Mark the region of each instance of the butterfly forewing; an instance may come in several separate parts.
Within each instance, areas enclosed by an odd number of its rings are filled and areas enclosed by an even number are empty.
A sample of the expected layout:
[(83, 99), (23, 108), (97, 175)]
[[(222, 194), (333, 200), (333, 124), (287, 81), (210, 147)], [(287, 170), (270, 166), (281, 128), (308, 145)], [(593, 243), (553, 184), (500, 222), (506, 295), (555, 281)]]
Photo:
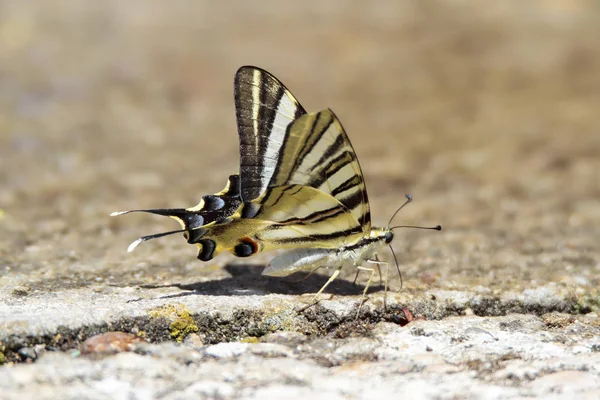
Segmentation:
[(267, 72), (257, 67), (244, 66), (237, 71), (234, 82), (236, 115), (240, 145), (241, 198), (246, 202), (256, 199), (263, 193), (269, 185), (277, 167), (279, 158), (279, 154), (284, 144), (287, 128), (290, 123), (306, 112), (287, 88), (277, 79)]

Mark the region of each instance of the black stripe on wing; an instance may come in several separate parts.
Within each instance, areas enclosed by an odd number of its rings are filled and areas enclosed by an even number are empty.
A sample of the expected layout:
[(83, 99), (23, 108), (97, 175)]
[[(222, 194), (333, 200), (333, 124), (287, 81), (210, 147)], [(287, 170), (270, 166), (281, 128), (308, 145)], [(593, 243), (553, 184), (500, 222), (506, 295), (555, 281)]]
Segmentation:
[[(305, 244), (312, 243), (315, 248), (323, 247), (327, 248), (330, 246), (324, 246), (325, 243), (347, 237), (362, 232), (361, 227), (357, 227), (353, 228), (340, 231), (334, 231), (326, 233), (313, 233), (305, 235), (301, 237), (293, 237), (287, 238), (271, 239), (271, 245), (274, 245), (284, 247), (287, 245), (298, 243), (303, 243), (303, 247), (309, 247)], [(274, 226), (270, 228), (273, 232), (279, 229), (286, 229), (286, 225), (281, 225), (280, 227)], [(259, 240), (262, 235), (258, 235)]]

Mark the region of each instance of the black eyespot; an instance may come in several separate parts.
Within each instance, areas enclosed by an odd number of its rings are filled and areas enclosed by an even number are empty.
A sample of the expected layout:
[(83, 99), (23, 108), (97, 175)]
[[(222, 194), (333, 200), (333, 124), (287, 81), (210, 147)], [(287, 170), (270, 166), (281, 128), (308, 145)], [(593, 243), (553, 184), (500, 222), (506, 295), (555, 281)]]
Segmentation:
[(385, 233), (385, 243), (388, 244), (393, 240), (394, 236), (392, 231), (389, 231)]
[(188, 235), (187, 240), (188, 238), (188, 243), (192, 244), (200, 242), (202, 237), (206, 234), (207, 230), (203, 228), (198, 228), (200, 229), (191, 229), (188, 231)]
[(249, 238), (246, 237), (241, 239), (240, 243), (237, 244), (234, 248), (234, 254), (238, 257), (247, 257), (258, 252), (258, 247), (256, 242)]
[(204, 204), (203, 211), (215, 211), (220, 209), (224, 207), (225, 206), (225, 202), (223, 199), (216, 195), (205, 195), (207, 196), (203, 196)]
[(182, 216), (182, 218), (185, 224), (187, 229), (196, 229), (204, 225), (204, 220), (203, 216), (197, 214), (187, 213), (188, 214)]
[(216, 245), (214, 241), (209, 239), (203, 239), (198, 242), (198, 243), (202, 245), (202, 247), (199, 251), (197, 258), (201, 260), (202, 261), (207, 261), (211, 260), (214, 256), (214, 252), (216, 247)]

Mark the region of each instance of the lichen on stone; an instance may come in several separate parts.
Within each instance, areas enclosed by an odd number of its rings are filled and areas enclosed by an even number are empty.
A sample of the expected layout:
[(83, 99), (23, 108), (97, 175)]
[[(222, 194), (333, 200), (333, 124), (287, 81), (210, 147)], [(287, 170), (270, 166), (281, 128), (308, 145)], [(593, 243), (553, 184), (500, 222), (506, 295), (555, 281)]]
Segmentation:
[(186, 336), (191, 333), (197, 332), (199, 328), (196, 324), (189, 310), (184, 305), (180, 304), (175, 305), (171, 304), (151, 310), (149, 314), (153, 318), (162, 318), (170, 322), (169, 325), (169, 329), (170, 337), (179, 343), (181, 343)]
[(596, 312), (600, 311), (600, 293), (597, 291), (588, 291), (578, 296), (577, 300), (574, 306), (574, 310), (573, 310), (575, 314), (586, 314), (590, 312)]

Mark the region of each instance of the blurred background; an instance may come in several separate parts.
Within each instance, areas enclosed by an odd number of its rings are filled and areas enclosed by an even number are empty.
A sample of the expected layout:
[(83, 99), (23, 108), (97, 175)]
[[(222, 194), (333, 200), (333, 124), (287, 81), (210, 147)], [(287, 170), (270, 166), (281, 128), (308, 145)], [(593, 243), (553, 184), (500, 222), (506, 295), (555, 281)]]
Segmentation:
[(193, 206), (205, 194), (217, 192), (238, 168), (238, 147), (233, 100), (233, 75), (240, 65), (258, 65), (281, 79), (310, 112), (332, 107), (343, 123), (359, 156), (369, 191), (374, 222), (382, 226), (401, 203), (405, 192), (412, 193), (416, 201), (396, 218), (398, 223), (443, 224), (444, 232), (400, 231), (394, 244), (399, 255), (407, 289), (471, 287), (481, 285), (492, 290), (518, 290), (552, 282), (565, 287), (597, 287), (600, 280), (600, 116), (600, 2), (589, 0), (556, 0), (483, 2), (466, 0), (249, 2), (160, 1), (0, 1), (0, 281), (5, 285), (20, 283), (42, 290), (109, 283), (120, 285), (168, 281), (197, 281), (222, 276), (226, 255), (206, 265), (195, 259), (196, 250), (178, 236), (147, 243), (128, 255), (124, 249), (138, 236), (177, 228), (175, 222), (142, 214), (110, 219), (111, 211), (134, 208)]

